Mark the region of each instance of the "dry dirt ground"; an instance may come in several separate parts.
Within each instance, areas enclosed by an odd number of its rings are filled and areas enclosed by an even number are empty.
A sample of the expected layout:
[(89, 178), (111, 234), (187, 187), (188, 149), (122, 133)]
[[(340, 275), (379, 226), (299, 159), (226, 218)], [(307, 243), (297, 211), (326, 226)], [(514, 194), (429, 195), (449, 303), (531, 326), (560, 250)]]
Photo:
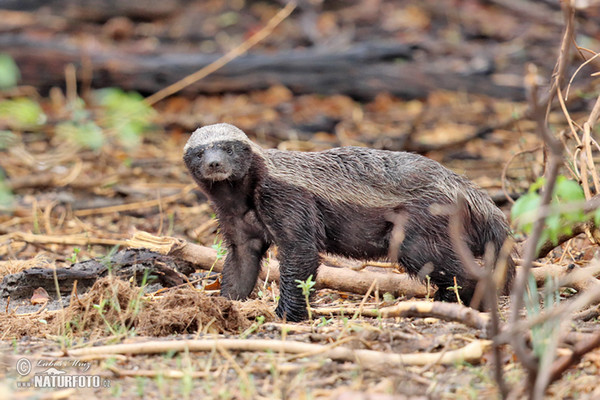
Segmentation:
[[(437, 359), (419, 365), (376, 363), (331, 357), (334, 346), (379, 352), (382, 356), (398, 354), (444, 354), (486, 338), (484, 332), (461, 323), (429, 318), (383, 318), (363, 316), (359, 309), (375, 309), (406, 301), (374, 291), (367, 297), (324, 288), (316, 293), (313, 306), (349, 309), (342, 315), (320, 315), (314, 321), (287, 325), (273, 315), (278, 286), (260, 283), (248, 302), (233, 302), (219, 297), (211, 276), (198, 285), (167, 289), (152, 285), (141, 288), (131, 280), (100, 279), (87, 294), (74, 290), (57, 299), (52, 292), (49, 305), (32, 304), (30, 295), (20, 299), (2, 299), (0, 306), (0, 348), (2, 352), (0, 398), (171, 398), (260, 399), (273, 398), (402, 399), (406, 398), (461, 399), (498, 398), (489, 347), (469, 362), (439, 363)], [(68, 112), (68, 94), (58, 89), (39, 99), (48, 122), (34, 130), (14, 130), (17, 140), (1, 152), (0, 163), (14, 195), (14, 209), (0, 215), (0, 278), (33, 267), (67, 267), (77, 261), (105, 256), (140, 230), (219, 248), (218, 225), (202, 194), (195, 190), (181, 160), (183, 146), (193, 126), (216, 122), (230, 122), (240, 127), (263, 146), (283, 149), (318, 150), (340, 145), (364, 145), (387, 149), (409, 137), (415, 143), (434, 146), (426, 155), (477, 182), (508, 214), (511, 204), (507, 197), (524, 193), (542, 172), (542, 152), (534, 121), (524, 117), (525, 103), (459, 92), (434, 91), (422, 100), (404, 100), (382, 93), (373, 100), (361, 103), (346, 96), (297, 95), (279, 85), (267, 89), (241, 94), (170, 98), (155, 105), (154, 123), (137, 146), (126, 148), (108, 131), (105, 145), (93, 151), (54, 135), (54, 127)], [(548, 390), (548, 399), (599, 399), (600, 350), (588, 354)], [(245, 351), (216, 344), (205, 351), (165, 350), (150, 354), (118, 353), (109, 347), (94, 355), (74, 357), (67, 352), (107, 345), (148, 343), (155, 349), (185, 340), (245, 339), (250, 345)], [(18, 373), (30, 361), (33, 369), (27, 376), (53, 367), (68, 374), (98, 377), (99, 387), (84, 389), (26, 387), (27, 380)], [(551, 253), (542, 263), (587, 266), (598, 248), (581, 236)], [(508, 386), (523, 385), (525, 375), (508, 345), (503, 350), (502, 364)], [(318, 345), (296, 353), (258, 348), (265, 340)], [(571, 116), (575, 121), (584, 121), (593, 99), (583, 95), (572, 105)], [(597, 331), (596, 318), (564, 327), (582, 334)], [(562, 114), (556, 109), (549, 116), (554, 133), (566, 127)], [(507, 299), (502, 299), (501, 320), (507, 319)], [(485, 19), (477, 19), (478, 30), (486, 27)], [(564, 290), (560, 297), (572, 297), (572, 291)], [(24, 239), (15, 232), (36, 235)], [(412, 12), (419, 16), (419, 7), (412, 6)], [(514, 17), (507, 26), (518, 26)], [(329, 19), (319, 21), (326, 29)], [(22, 93), (37, 98), (24, 88)]]
[[(70, 390), (17, 388), (16, 361), (24, 357), (35, 363), (44, 360), (74, 360), (68, 357), (57, 357), (51, 352), (116, 343), (136, 343), (154, 339), (165, 341), (224, 338), (275, 339), (328, 346), (334, 344), (389, 353), (444, 353), (485, 337), (483, 332), (456, 322), (446, 322), (430, 318), (369, 318), (353, 312), (363, 300), (365, 308), (376, 308), (402, 301), (377, 293), (366, 297), (325, 289), (316, 293), (314, 306), (346, 306), (351, 311), (342, 316), (323, 316), (316, 321), (285, 326), (273, 316), (277, 286), (261, 284), (250, 302), (231, 302), (217, 297), (215, 291), (186, 288), (162, 291), (150, 287), (143, 291), (130, 282), (100, 280), (88, 294), (64, 295), (64, 312), (39, 305), (17, 310), (17, 305), (30, 302), (29, 298), (3, 303), (1, 318), (4, 360), (4, 390), (9, 399), (43, 395), (74, 398), (97, 396), (160, 398), (353, 398), (355, 391), (383, 399), (387, 395), (459, 399), (498, 395), (491, 375), (489, 350), (475, 362), (440, 365), (434, 362), (423, 366), (390, 365), (364, 366), (357, 362), (333, 360), (320, 354), (289, 354), (274, 351), (236, 351), (216, 348), (205, 352), (169, 352), (153, 355), (103, 355), (84, 358), (87, 375), (100, 375), (111, 387)], [(37, 174), (48, 174), (45, 182), (33, 181), (16, 189), (16, 212), (2, 216), (1, 228), (6, 232), (20, 231), (67, 238), (90, 237), (90, 245), (31, 244), (7, 238), (3, 245), (2, 276), (33, 266), (67, 266), (76, 260), (107, 255), (111, 247), (92, 243), (101, 239), (125, 240), (138, 230), (174, 236), (210, 246), (218, 242), (217, 226), (200, 193), (186, 190), (191, 182), (181, 161), (181, 150), (188, 135), (167, 129), (167, 133), (151, 134), (133, 151), (107, 145), (98, 151), (82, 150), (66, 152), (60, 141), (42, 134), (22, 134), (22, 145), (6, 153), (3, 165), (11, 176), (26, 178), (32, 169), (23, 153), (35, 159), (61, 160)], [(467, 135), (481, 119), (481, 109), (489, 109), (487, 120), (499, 119), (524, 105), (460, 94), (436, 93), (425, 101), (404, 101), (384, 95), (365, 105), (344, 97), (292, 96), (283, 88), (277, 87), (265, 91), (236, 96), (198, 97), (189, 107), (225, 108), (235, 104), (236, 116), (227, 119), (250, 130), (255, 113), (273, 113), (276, 105), (286, 104), (297, 110), (297, 115), (309, 121), (317, 115), (334, 116), (357, 126), (364, 136), (372, 125), (407, 120), (421, 112), (423, 125), (449, 125), (445, 120), (461, 118), (460, 128), (444, 130), (445, 135)], [(498, 129), (482, 139), (471, 140), (454, 153), (446, 149), (428, 154), (476, 181), (497, 199), (503, 198), (499, 177), (503, 166), (518, 151), (539, 146), (530, 121), (520, 120), (517, 129)], [(552, 398), (594, 398), (600, 357), (598, 351), (588, 354), (580, 364), (549, 389)], [(539, 167), (535, 153), (514, 158), (507, 170), (507, 186), (512, 193), (523, 189)], [(545, 260), (550, 263), (586, 265), (596, 250), (586, 239), (577, 239)], [(312, 141), (280, 141), (280, 148), (325, 148), (336, 142), (336, 135), (318, 132)], [(507, 347), (503, 362), (508, 384), (519, 385), (525, 376)], [(575, 324), (576, 331), (587, 332), (595, 330), (596, 321)], [(434, 135), (436, 131), (424, 130), (423, 138)], [(356, 134), (348, 136), (358, 142), (363, 136)], [(268, 146), (270, 141), (258, 136), (258, 141)], [(48, 364), (41, 363), (37, 371), (45, 371)], [(71, 363), (66, 373), (77, 373)], [(52, 179), (67, 179), (61, 186)]]

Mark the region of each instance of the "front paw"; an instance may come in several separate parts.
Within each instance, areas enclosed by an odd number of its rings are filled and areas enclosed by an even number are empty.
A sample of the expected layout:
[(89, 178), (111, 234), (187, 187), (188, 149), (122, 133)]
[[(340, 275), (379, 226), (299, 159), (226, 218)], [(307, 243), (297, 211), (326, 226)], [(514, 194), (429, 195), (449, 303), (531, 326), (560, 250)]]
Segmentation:
[(308, 318), (308, 313), (305, 305), (296, 305), (284, 302), (280, 300), (275, 312), (279, 318), (283, 319), (290, 322), (300, 322)]

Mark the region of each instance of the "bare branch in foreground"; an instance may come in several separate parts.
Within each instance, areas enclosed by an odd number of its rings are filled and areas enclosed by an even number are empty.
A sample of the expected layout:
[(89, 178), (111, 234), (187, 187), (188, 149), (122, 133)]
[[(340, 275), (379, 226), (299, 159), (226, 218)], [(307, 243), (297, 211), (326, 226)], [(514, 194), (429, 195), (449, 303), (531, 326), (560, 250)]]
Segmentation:
[[(488, 314), (481, 312), (469, 307), (455, 303), (420, 301), (404, 301), (393, 306), (376, 309), (363, 309), (360, 314), (364, 316), (388, 318), (399, 317), (432, 317), (447, 321), (454, 321), (462, 323), (467, 326), (486, 332), (489, 327), (490, 318)], [(312, 309), (316, 315), (326, 315), (346, 313), (351, 312), (348, 308), (332, 307), (321, 307)]]
[(431, 364), (439, 364), (450, 365), (460, 362), (479, 363), (484, 353), (492, 343), (487, 340), (476, 340), (461, 348), (440, 353), (423, 353), (393, 354), (370, 350), (358, 350), (342, 347), (325, 346), (316, 344), (270, 339), (207, 339), (201, 340), (150, 341), (139, 343), (131, 343), (72, 349), (66, 352), (52, 352), (47, 355), (51, 357), (82, 357), (101, 354), (156, 354), (170, 352), (189, 352), (212, 351), (220, 349), (232, 351), (240, 351), (267, 352), (312, 355), (318, 355), (338, 361), (346, 361), (357, 362), (364, 368), (378, 370), (385, 366), (412, 365), (423, 366)]
[(561, 357), (552, 364), (549, 380), (549, 384), (563, 376), (562, 375), (570, 366), (578, 364), (584, 355), (589, 352), (600, 346), (600, 333), (596, 333), (594, 336), (583, 342), (576, 345), (570, 355)]

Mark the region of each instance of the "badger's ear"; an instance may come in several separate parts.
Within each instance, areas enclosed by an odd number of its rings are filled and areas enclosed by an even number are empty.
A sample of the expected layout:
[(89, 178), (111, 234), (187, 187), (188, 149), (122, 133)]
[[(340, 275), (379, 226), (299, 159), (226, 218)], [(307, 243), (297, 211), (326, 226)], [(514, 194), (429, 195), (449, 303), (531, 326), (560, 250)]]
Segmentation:
[(250, 144), (251, 143), (243, 142), (239, 142), (239, 151), (244, 154), (247, 155), (248, 155), (252, 152), (252, 148)]

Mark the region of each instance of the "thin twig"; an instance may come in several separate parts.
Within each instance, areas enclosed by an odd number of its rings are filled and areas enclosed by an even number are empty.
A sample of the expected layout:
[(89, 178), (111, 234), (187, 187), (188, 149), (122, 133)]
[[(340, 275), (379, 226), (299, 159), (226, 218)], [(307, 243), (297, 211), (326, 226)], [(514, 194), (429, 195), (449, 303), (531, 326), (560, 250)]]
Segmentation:
[(275, 28), (284, 20), (289, 16), (296, 7), (295, 1), (291, 1), (268, 21), (265, 26), (251, 37), (215, 61), (208, 65), (178, 81), (146, 98), (145, 101), (148, 105), (152, 105), (192, 84), (218, 70), (236, 58), (245, 53), (251, 48), (270, 35)]
[[(488, 314), (460, 304), (454, 303), (422, 301), (404, 301), (392, 306), (376, 309), (362, 309), (361, 316), (389, 318), (398, 317), (421, 317), (419, 318), (432, 317), (447, 321), (453, 321), (461, 323), (467, 326), (487, 332), (490, 320)], [(321, 307), (313, 309), (316, 315), (337, 315), (351, 311), (346, 307)]]
[(70, 235), (39, 235), (22, 232), (12, 232), (2, 236), (0, 236), (0, 244), (9, 241), (25, 242), (32, 244), (50, 244), (73, 245), (85, 246), (90, 245), (125, 245), (128, 243), (124, 240), (113, 239), (105, 238), (89, 237), (84, 234)]
[[(462, 263), (467, 269), (478, 281), (471, 305), (477, 309), (483, 292), (487, 308), (491, 311), (488, 336), (492, 338), (492, 350), (494, 366), (494, 377), (503, 400), (507, 398), (509, 392), (504, 379), (502, 365), (502, 355), (499, 341), (497, 337), (500, 330), (500, 325), (498, 309), (498, 296), (496, 283), (494, 280), (494, 267), (496, 262), (494, 254), (499, 254), (501, 249), (493, 249), (493, 243), (486, 244), (485, 261), (486, 267), (483, 271), (477, 263), (472, 253), (462, 238), (464, 237), (464, 228), (462, 222), (466, 218), (465, 200), (462, 196), (457, 203), (458, 212), (453, 213), (450, 217), (449, 232), (454, 248)], [(509, 259), (504, 259), (505, 264)]]
[(413, 365), (427, 365), (437, 360), (438, 364), (451, 365), (461, 361), (472, 363), (479, 363), (483, 354), (492, 343), (487, 340), (476, 340), (458, 349), (446, 352), (440, 359), (437, 353), (421, 353), (399, 354), (369, 350), (355, 350), (350, 348), (325, 346), (316, 344), (268, 339), (205, 339), (203, 340), (187, 340), (153, 341), (91, 347), (48, 353), (52, 357), (78, 357), (101, 354), (128, 354), (132, 355), (145, 354), (159, 354), (167, 352), (189, 352), (212, 351), (219, 348), (234, 351), (283, 352), (293, 354), (309, 353), (320, 354), (324, 357), (339, 361), (357, 362), (365, 369), (380, 369), (384, 366)]
[(101, 214), (107, 214), (141, 209), (146, 208), (155, 207), (177, 201), (189, 193), (193, 189), (197, 186), (194, 184), (189, 184), (178, 193), (167, 197), (149, 200), (138, 202), (105, 207), (88, 209), (85, 209), (74, 211), (74, 215), (79, 217), (81, 216), (85, 216)]
[(577, 364), (585, 354), (600, 346), (600, 332), (595, 334), (592, 338), (582, 343), (577, 344), (570, 355), (562, 357), (555, 361), (552, 365), (549, 383), (551, 383), (560, 378), (565, 371), (571, 366)]
[[(562, 145), (549, 133), (543, 110), (538, 97), (538, 80), (537, 69), (531, 65), (525, 80), (528, 91), (530, 105), (533, 110), (539, 133), (545, 144), (550, 150), (549, 166), (546, 171), (546, 182), (541, 197), (541, 206), (549, 205), (556, 181), (558, 170), (562, 162)], [(511, 297), (510, 325), (515, 325), (519, 319), (520, 311), (523, 307), (525, 291), (533, 261), (535, 257), (539, 239), (544, 227), (545, 219), (538, 214), (529, 237), (525, 243), (524, 262), (516, 278)], [(514, 351), (520, 361), (529, 373), (530, 379), (534, 382), (538, 369), (538, 364), (536, 358), (528, 348), (525, 336), (516, 334), (511, 341)], [(556, 76), (556, 81), (560, 81), (560, 76)], [(560, 71), (564, 69), (556, 67)]]
[(522, 150), (512, 155), (506, 162), (503, 168), (501, 175), (501, 180), (502, 190), (508, 202), (515, 204), (515, 201), (509, 194), (506, 187), (507, 175), (508, 169), (513, 160), (520, 155), (529, 153), (533, 153), (540, 150), (542, 146), (537, 146), (532, 149)]

